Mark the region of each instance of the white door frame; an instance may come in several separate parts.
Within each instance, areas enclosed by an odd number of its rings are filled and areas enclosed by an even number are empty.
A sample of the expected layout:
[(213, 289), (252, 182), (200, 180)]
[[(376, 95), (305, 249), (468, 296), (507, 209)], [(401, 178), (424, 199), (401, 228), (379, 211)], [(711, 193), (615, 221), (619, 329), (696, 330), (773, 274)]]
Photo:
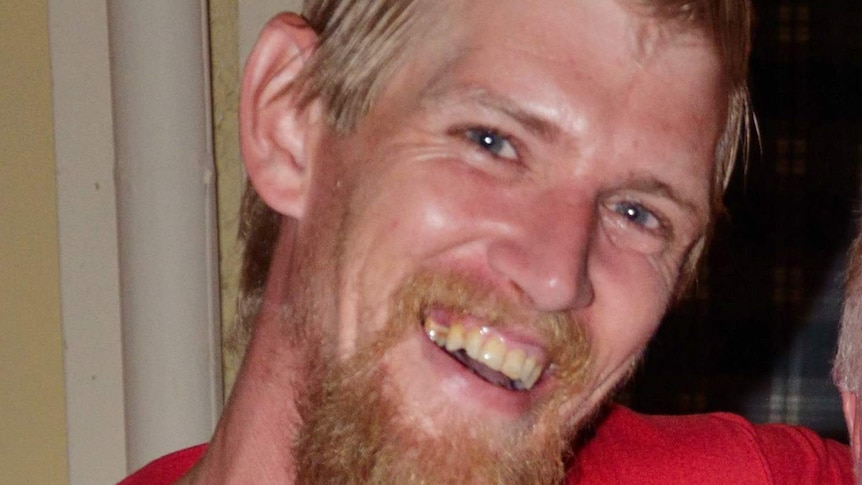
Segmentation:
[(49, 25), (52, 69), (59, 226), (69, 477), (71, 484), (113, 483), (155, 456), (209, 439), (222, 403), (214, 201), (214, 174), (211, 154), (206, 1), (202, 0), (49, 0)]

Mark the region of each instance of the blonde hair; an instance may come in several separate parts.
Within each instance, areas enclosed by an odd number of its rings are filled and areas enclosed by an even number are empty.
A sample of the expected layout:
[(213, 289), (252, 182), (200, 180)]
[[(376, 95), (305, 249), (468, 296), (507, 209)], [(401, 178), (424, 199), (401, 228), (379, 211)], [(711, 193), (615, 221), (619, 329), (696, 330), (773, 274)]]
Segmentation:
[[(369, 110), (383, 86), (409, 50), (410, 39), (415, 39), (419, 0), (307, 0), (302, 14), (319, 36), (317, 48), (295, 84), (302, 105), (320, 99), (331, 127), (338, 132), (350, 132)], [(629, 0), (646, 8), (658, 18), (678, 22), (683, 28), (700, 29), (712, 36), (723, 63), (728, 94), (725, 130), (716, 148), (716, 162), (712, 201), (715, 212), (723, 210), (722, 198), (740, 149), (747, 147), (750, 113), (747, 80), (752, 15), (750, 0)], [(240, 237), (244, 251), (237, 311), (237, 331), (240, 342), (247, 337), (261, 300), (274, 245), (279, 231), (280, 217), (260, 199), (251, 185), (247, 184), (241, 208)], [(706, 244), (706, 236), (692, 250), (683, 269), (682, 286), (686, 285)]]
[(844, 282), (844, 298), (836, 356), (832, 373), (834, 382), (841, 390), (858, 392), (862, 370), (862, 233), (860, 233), (853, 242), (849, 251), (847, 269)]

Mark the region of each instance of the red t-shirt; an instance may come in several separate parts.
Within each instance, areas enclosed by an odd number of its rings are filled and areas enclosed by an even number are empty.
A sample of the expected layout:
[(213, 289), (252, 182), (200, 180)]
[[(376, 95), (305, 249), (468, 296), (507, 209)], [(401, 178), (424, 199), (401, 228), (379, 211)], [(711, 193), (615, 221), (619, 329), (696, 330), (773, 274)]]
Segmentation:
[(568, 485), (625, 484), (697, 484), (701, 485), (796, 484), (824, 485), (829, 484), (854, 484), (852, 458), (848, 447), (832, 440), (825, 440), (806, 428), (777, 424), (753, 425), (736, 414), (718, 413), (678, 416), (642, 415), (617, 405), (598, 427), (595, 434), (577, 454), (568, 476)]
[[(636, 485), (653, 484), (660, 485), (689, 484), (704, 485), (809, 484), (814, 485), (853, 484), (851, 455), (847, 446), (830, 440), (823, 440), (810, 430), (784, 425), (753, 425), (737, 415), (721, 413), (681, 416), (655, 416), (639, 414), (615, 405), (597, 429), (595, 435), (578, 452), (568, 475), (567, 485)], [(154, 461), (123, 481), (119, 485), (169, 485), (181, 477), (205, 453), (206, 445), (200, 445), (177, 452)]]
[(185, 474), (204, 454), (207, 446), (203, 444), (182, 450), (173, 453), (157, 459), (142, 468), (119, 483), (118, 485), (171, 485)]

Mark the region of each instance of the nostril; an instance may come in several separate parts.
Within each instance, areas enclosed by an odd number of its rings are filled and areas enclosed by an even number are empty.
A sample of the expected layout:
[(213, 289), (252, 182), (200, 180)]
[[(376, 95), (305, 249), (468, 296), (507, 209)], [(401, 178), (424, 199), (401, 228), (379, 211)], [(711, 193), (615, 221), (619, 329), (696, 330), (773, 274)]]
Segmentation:
[(532, 299), (527, 291), (515, 281), (509, 278), (509, 285), (512, 289), (514, 294), (518, 301), (521, 301), (531, 306), (535, 306), (535, 303)]

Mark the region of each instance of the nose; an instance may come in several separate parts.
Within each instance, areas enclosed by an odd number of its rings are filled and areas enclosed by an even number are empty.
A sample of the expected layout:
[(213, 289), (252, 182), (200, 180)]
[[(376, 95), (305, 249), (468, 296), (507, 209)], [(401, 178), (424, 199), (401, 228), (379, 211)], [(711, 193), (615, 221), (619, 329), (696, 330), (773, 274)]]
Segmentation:
[(511, 211), (498, 236), (488, 246), (488, 259), (490, 267), (508, 280), (524, 298), (539, 311), (560, 311), (581, 308), (589, 305), (593, 298), (593, 288), (589, 274), (588, 261), (592, 236), (595, 230), (595, 215), (594, 204), (586, 197), (577, 198), (557, 193), (544, 193), (534, 199), (533, 203), (521, 206)]

